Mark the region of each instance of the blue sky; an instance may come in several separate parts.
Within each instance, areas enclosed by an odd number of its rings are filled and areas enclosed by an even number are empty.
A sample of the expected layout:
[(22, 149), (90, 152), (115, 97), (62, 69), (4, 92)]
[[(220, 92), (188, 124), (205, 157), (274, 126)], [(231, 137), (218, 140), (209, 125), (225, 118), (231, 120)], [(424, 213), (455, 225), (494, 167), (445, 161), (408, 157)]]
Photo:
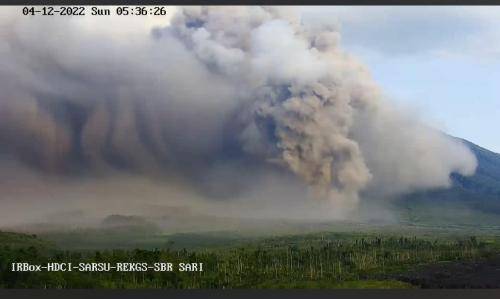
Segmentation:
[(317, 21), (333, 23), (339, 27), (342, 34), (342, 47), (368, 65), (375, 79), (382, 87), (387, 97), (394, 101), (411, 106), (430, 124), (450, 134), (464, 138), (496, 152), (500, 152), (500, 7), (410, 7), (327, 7), (323, 8), (311, 7), (302, 8), (304, 21), (312, 22)]

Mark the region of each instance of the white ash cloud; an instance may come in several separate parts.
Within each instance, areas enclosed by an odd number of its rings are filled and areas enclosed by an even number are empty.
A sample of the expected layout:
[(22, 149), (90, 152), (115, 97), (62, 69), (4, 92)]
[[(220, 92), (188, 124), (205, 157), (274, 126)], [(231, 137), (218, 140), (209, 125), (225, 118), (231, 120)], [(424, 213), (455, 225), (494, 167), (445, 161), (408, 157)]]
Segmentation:
[[(177, 10), (169, 25), (147, 32), (136, 30), (119, 34), (118, 23), (108, 22), (83, 23), (75, 18), (6, 18), (1, 22), (0, 71), (0, 141), (3, 150), (30, 165), (58, 174), (108, 175), (120, 171), (163, 177), (182, 177), (205, 192), (237, 197), (238, 190), (258, 189), (252, 175), (268, 171), (278, 176), (286, 172), (295, 176), (311, 189), (311, 197), (330, 201), (333, 210), (349, 210), (356, 207), (361, 193), (385, 196), (448, 185), (450, 172), (472, 175), (476, 166), (475, 157), (465, 146), (427, 127), (416, 117), (396, 107), (386, 100), (365, 67), (341, 48), (340, 33), (335, 26), (303, 23), (299, 14), (292, 9), (252, 7), (191, 7)], [(251, 173), (236, 181), (242, 170)]]

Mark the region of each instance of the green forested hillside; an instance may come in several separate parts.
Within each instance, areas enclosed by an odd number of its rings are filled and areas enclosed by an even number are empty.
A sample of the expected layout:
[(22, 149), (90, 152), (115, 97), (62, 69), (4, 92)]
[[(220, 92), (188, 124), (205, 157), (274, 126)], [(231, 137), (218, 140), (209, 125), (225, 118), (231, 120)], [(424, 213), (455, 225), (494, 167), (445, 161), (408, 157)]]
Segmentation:
[(500, 225), (500, 154), (492, 152), (470, 142), (465, 140), (460, 140), (469, 147), (476, 157), (478, 162), (478, 166), (474, 175), (466, 177), (455, 173), (450, 176), (453, 183), (452, 187), (415, 193), (406, 196), (400, 201), (397, 204), (410, 222), (429, 223), (437, 223), (442, 224), (451, 223), (473, 225)]

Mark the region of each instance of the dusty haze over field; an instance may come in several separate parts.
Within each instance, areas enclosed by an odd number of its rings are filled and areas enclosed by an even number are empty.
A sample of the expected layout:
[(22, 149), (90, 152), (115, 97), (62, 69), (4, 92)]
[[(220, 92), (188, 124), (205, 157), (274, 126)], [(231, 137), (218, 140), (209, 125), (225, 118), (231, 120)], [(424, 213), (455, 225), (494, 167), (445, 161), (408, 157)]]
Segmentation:
[(172, 15), (159, 20), (135, 21), (118, 17), (50, 18), (18, 16), (18, 11), (0, 10), (0, 164), (0, 224), (4, 225), (40, 219), (59, 211), (81, 210), (92, 215), (115, 213), (142, 213), (148, 205), (186, 206), (200, 213), (239, 217), (280, 217), (322, 219), (351, 218), (360, 201), (377, 201), (413, 191), (450, 186), (449, 173), (474, 174), (477, 160), (464, 145), (427, 126), (414, 111), (387, 101), (366, 67), (342, 50), (340, 30), (332, 24), (302, 23), (300, 12), (285, 8), (235, 7), (210, 8), (172, 9)]

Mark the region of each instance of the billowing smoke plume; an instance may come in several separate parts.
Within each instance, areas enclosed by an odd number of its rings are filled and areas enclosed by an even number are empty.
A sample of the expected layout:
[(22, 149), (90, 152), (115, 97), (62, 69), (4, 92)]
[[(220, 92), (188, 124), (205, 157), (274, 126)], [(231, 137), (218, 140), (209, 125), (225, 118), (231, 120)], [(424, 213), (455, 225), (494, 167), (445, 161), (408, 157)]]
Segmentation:
[(311, 197), (331, 201), (333, 209), (354, 208), (361, 194), (369, 200), (371, 196), (383, 197), (421, 189), (448, 186), (450, 173), (472, 174), (476, 166), (475, 158), (462, 144), (422, 124), (418, 117), (386, 101), (365, 67), (340, 48), (340, 32), (332, 25), (303, 24), (298, 13), (288, 9), (252, 7), (180, 8), (167, 26), (156, 28), (146, 34), (132, 25), (127, 26), (99, 21), (90, 24), (80, 18), (4, 18), (0, 31), (0, 147), (8, 159), (13, 156), (26, 164), (52, 174), (89, 177), (119, 172), (154, 176), (161, 179), (180, 178), (210, 197), (235, 196), (240, 189), (259, 189), (252, 177), (263, 173), (295, 177), (309, 187)]

